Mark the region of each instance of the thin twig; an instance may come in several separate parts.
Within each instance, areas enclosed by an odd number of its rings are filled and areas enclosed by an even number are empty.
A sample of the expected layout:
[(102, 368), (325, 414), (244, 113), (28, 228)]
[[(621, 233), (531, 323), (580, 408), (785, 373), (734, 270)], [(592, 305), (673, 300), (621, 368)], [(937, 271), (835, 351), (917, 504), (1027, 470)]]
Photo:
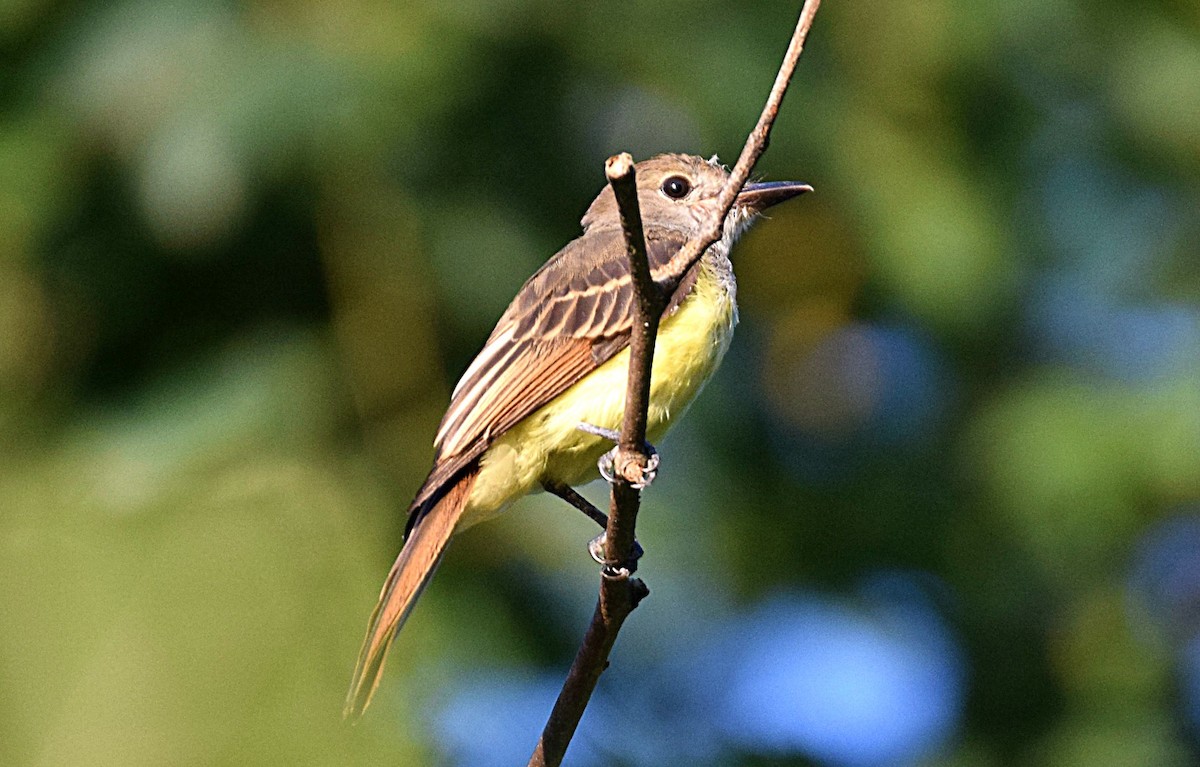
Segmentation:
[(756, 163), (768, 146), (770, 132), (802, 51), (809, 30), (821, 0), (805, 0), (797, 24), (778, 73), (756, 126), (751, 132), (725, 186), (717, 199), (717, 214), (705, 223), (698, 236), (688, 241), (675, 258), (689, 268), (701, 257), (705, 250), (722, 236), (724, 222), (738, 194), (746, 183)]
[[(624, 621), (648, 591), (643, 582), (630, 576), (637, 566), (633, 553), (636, 518), (640, 504), (640, 492), (629, 482), (647, 466), (646, 431), (653, 352), (663, 299), (650, 274), (639, 208), (632, 157), (624, 153), (606, 161), (606, 174), (618, 201), (636, 297), (631, 343), (626, 405), (616, 460), (605, 546), (606, 565), (603, 569), (598, 603), (586, 634), (531, 759), (528, 767), (559, 767), (602, 671), (607, 667), (609, 654)], [(700, 234), (687, 242), (679, 255), (690, 266), (722, 235), (725, 218), (769, 141), (769, 135), (820, 1), (805, 0), (797, 25), (764, 109), (718, 199), (713, 215), (701, 228)]]
[(625, 405), (617, 455), (614, 461), (615, 480), (612, 484), (609, 520), (606, 536), (605, 559), (610, 571), (625, 567), (632, 571), (637, 564), (632, 558), (636, 517), (640, 504), (640, 491), (632, 484), (639, 479), (648, 462), (646, 440), (652, 364), (659, 323), (664, 302), (662, 293), (652, 279), (637, 194), (636, 176), (632, 157), (626, 152), (606, 160), (605, 172), (617, 200), (634, 290), (633, 322), (629, 346), (630, 354)]
[(630, 367), (624, 416), (618, 448), (605, 543), (605, 561), (599, 597), (593, 618), (531, 759), (530, 767), (559, 766), (600, 676), (608, 664), (608, 656), (625, 619), (649, 591), (642, 582), (630, 576), (636, 566), (634, 532), (641, 494), (631, 483), (625, 472), (643, 469), (648, 459), (645, 445), (650, 384), (650, 371), (663, 297), (651, 277), (637, 195), (636, 176), (631, 156), (626, 152), (609, 158), (604, 169), (618, 204), (636, 297), (630, 348)]

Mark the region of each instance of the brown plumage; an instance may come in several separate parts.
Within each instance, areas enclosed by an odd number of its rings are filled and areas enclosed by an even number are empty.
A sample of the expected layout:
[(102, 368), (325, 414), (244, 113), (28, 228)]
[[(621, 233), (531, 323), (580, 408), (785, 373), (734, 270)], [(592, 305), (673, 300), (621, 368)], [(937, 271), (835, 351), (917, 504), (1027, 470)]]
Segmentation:
[[(526, 282), (455, 389), (435, 439), (435, 465), (410, 506), (410, 513), (419, 515), (421, 504), (433, 497), (449, 478), (481, 454), (497, 437), (627, 346), (632, 319), (633, 292), (622, 233), (619, 229), (589, 233), (569, 244)], [(687, 239), (676, 231), (647, 229), (648, 254), (660, 288), (672, 295), (663, 316), (674, 312), (695, 278), (678, 279), (666, 269)]]
[[(537, 475), (504, 484), (503, 467), (488, 466), (489, 447), (618, 354), (628, 345), (632, 316), (633, 290), (615, 199), (607, 186), (591, 205), (583, 219), (584, 234), (564, 247), (525, 283), (458, 384), (436, 436), (434, 465), (410, 506), (405, 545), (392, 568), (370, 620), (345, 707), (346, 716), (360, 715), (376, 689), (390, 644), (441, 559), (453, 532), (494, 513), (548, 479), (564, 485), (580, 481), (573, 469), (567, 476), (549, 476), (550, 466), (559, 466), (557, 450), (595, 462), (589, 451), (604, 451), (600, 441), (592, 437), (564, 437), (570, 445), (529, 445)], [(733, 242), (759, 210), (809, 189), (797, 184), (753, 184), (746, 187), (726, 222), (725, 236), (694, 265), (681, 264), (675, 257), (711, 210), (728, 174), (722, 166), (688, 155), (662, 155), (637, 164), (638, 188), (652, 277), (669, 300), (663, 318), (671, 317), (685, 302), (703, 269), (716, 270), (733, 282), (726, 255)], [(725, 347), (703, 352), (713, 358), (696, 369), (712, 371)], [(676, 197), (674, 182), (684, 181), (686, 192)]]

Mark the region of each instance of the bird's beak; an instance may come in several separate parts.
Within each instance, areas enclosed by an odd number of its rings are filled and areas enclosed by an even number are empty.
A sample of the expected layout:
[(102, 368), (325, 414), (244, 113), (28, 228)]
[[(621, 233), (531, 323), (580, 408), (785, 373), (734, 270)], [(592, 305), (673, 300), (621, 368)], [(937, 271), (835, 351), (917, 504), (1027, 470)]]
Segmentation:
[(779, 181), (781, 182), (757, 182), (747, 183), (738, 195), (736, 201), (738, 205), (749, 209), (755, 213), (760, 213), (768, 208), (804, 193), (814, 191), (810, 185), (795, 182)]

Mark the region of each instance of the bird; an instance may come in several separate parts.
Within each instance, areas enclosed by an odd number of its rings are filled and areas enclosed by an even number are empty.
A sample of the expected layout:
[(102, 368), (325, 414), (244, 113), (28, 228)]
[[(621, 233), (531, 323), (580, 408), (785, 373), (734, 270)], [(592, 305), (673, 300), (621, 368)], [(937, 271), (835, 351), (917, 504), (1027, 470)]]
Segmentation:
[[(607, 185), (589, 206), (581, 221), (583, 234), (566, 245), (526, 281), (456, 385), (436, 435), (434, 465), (409, 506), (404, 544), (386, 579), (368, 625), (342, 713), (356, 720), (371, 702), (396, 635), (442, 559), (453, 535), (499, 514), (519, 498), (544, 489), (557, 493), (596, 478), (597, 464), (611, 444), (602, 435), (619, 427), (623, 414), (635, 296), (615, 192)], [(690, 266), (678, 257), (684, 245), (716, 211), (717, 199), (730, 174), (717, 160), (682, 154), (661, 154), (635, 164), (635, 176), (652, 279), (665, 300), (652, 368), (646, 439), (656, 442), (685, 410), (720, 364), (737, 323), (736, 284), (730, 258), (732, 246), (763, 210), (812, 189), (797, 182), (754, 182), (744, 185), (725, 220), (720, 237)]]

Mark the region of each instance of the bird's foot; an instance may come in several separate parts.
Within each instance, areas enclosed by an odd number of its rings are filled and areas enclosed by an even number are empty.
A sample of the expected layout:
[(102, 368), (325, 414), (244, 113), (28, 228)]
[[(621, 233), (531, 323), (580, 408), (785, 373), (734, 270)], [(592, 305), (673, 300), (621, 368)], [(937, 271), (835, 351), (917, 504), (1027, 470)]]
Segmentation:
[[(602, 533), (589, 542), (587, 547), (590, 555), (598, 564), (607, 565), (605, 555), (606, 533)], [(640, 560), (644, 554), (644, 550), (638, 541), (634, 541), (631, 557), (634, 563)]]
[[(622, 466), (617, 465), (620, 447), (616, 446), (602, 456), (598, 462), (598, 468), (602, 477), (611, 484), (619, 475), (633, 487), (639, 490), (649, 487), (656, 477), (661, 461), (659, 453), (653, 445), (647, 442), (644, 447), (647, 458), (646, 465), (641, 467), (637, 461), (625, 459)], [(580, 423), (577, 429), (617, 443), (620, 438), (619, 432), (585, 423)]]
[(601, 475), (607, 482), (612, 483), (618, 475), (626, 480), (633, 488), (641, 490), (650, 486), (656, 477), (661, 460), (657, 450), (650, 444), (646, 442), (647, 464), (642, 468), (636, 461), (625, 460), (620, 468), (617, 464), (620, 448), (616, 446), (606, 453), (598, 460), (598, 468)]

